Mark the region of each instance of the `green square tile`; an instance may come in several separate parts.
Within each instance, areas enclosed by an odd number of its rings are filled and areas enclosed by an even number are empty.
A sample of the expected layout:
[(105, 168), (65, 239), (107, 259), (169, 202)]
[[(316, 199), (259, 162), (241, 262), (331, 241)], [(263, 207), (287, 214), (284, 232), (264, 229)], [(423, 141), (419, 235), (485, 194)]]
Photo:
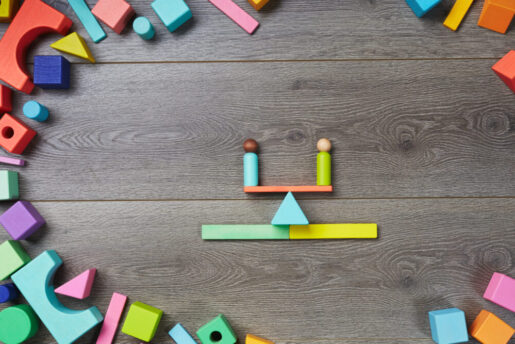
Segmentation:
[(237, 338), (229, 323), (224, 315), (220, 314), (208, 323), (202, 326), (197, 332), (197, 336), (200, 340), (202, 344), (236, 344)]
[(18, 241), (8, 240), (0, 245), (0, 281), (8, 278), (15, 272), (22, 267), (31, 260), (31, 259)]
[(131, 305), (122, 329), (122, 332), (130, 336), (134, 337), (143, 341), (148, 342), (153, 338), (156, 332), (163, 313), (163, 311), (140, 302), (136, 302)]
[(10, 200), (19, 199), (18, 173), (14, 171), (2, 170), (0, 172), (0, 200)]

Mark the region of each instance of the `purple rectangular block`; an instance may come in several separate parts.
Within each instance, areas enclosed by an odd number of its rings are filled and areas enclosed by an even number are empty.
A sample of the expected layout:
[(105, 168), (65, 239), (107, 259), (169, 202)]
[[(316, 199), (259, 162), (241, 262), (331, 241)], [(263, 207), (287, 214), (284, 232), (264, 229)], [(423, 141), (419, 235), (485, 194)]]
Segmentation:
[(25, 164), (25, 160), (21, 159), (13, 158), (8, 157), (0, 156), (0, 163), (3, 163), (18, 166), (24, 166)]
[(24, 240), (30, 236), (45, 224), (45, 220), (32, 205), (29, 201), (18, 201), (16, 203), (0, 216), (0, 223), (14, 240)]

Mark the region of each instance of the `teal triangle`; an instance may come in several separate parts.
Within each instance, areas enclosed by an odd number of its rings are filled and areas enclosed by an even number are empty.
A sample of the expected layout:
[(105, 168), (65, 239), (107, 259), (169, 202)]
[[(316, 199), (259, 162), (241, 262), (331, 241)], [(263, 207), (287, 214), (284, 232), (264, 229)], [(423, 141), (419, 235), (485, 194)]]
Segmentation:
[(288, 193), (282, 202), (274, 217), (271, 222), (272, 225), (305, 225), (309, 224), (308, 220), (299, 205), (291, 192)]

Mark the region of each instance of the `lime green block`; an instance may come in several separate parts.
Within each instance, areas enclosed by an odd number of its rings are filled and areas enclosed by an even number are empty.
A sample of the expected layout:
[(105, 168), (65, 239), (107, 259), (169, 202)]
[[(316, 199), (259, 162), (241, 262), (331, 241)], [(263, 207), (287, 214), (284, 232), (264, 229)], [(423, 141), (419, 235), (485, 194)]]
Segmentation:
[(289, 240), (289, 225), (271, 225), (265, 224), (261, 225), (257, 225), (202, 225), (202, 239), (205, 240)]
[(29, 262), (31, 259), (19, 242), (12, 240), (8, 240), (0, 245), (0, 281), (6, 279), (19, 269)]
[(220, 314), (208, 323), (202, 326), (197, 332), (197, 336), (200, 340), (202, 344), (236, 344), (237, 338), (229, 323), (224, 315)]
[(317, 156), (317, 185), (331, 185), (331, 154), (327, 152), (320, 152)]
[(18, 173), (14, 171), (2, 170), (0, 172), (0, 200), (11, 200), (18, 199), (19, 197)]
[(4, 309), (0, 314), (0, 342), (8, 344), (19, 344), (34, 336), (39, 328), (39, 322), (37, 316), (30, 306), (23, 304)]
[(163, 314), (163, 311), (140, 302), (136, 302), (131, 305), (122, 329), (122, 332), (130, 336), (134, 337), (143, 341), (148, 342), (153, 339)]

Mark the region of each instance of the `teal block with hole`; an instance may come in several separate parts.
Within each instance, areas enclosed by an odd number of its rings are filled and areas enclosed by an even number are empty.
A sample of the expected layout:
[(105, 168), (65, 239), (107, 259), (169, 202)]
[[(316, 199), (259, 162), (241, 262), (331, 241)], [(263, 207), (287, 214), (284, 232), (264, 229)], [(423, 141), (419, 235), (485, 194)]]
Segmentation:
[(201, 327), (197, 332), (197, 336), (202, 344), (236, 344), (237, 338), (229, 323), (224, 315), (220, 314), (212, 320), (206, 324)]
[(19, 195), (18, 172), (5, 170), (0, 170), (0, 201), (5, 200), (10, 200), (19, 199)]

